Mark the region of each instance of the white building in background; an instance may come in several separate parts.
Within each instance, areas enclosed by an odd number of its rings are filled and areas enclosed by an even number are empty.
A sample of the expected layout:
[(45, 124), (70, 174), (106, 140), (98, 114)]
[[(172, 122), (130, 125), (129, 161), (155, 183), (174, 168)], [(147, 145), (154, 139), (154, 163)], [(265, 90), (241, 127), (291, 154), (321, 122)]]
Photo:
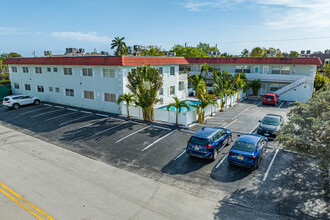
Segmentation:
[(164, 82), (163, 86), (159, 92), (158, 97), (163, 101), (159, 104), (166, 104), (174, 101), (172, 97), (176, 96), (181, 99), (187, 98), (188, 92), (187, 85), (188, 87), (187, 74), (179, 74), (179, 64), (188, 64), (187, 59), (180, 57), (143, 57), (123, 56), (119, 57), (109, 56), (76, 56), (70, 57), (66, 56), (64, 57), (21, 58), (8, 58), (3, 63), (9, 65), (10, 77), (13, 94), (26, 94), (41, 97), (43, 101), (62, 104), (84, 108), (97, 110), (121, 114), (121, 108), (116, 102), (119, 95), (130, 92), (127, 86), (128, 82), (127, 77), (128, 73), (139, 66), (149, 64), (153, 67), (160, 69), (163, 75)]
[[(205, 63), (211, 65), (215, 69), (226, 70), (231, 74), (243, 72), (249, 81), (260, 79), (262, 84), (261, 88), (259, 91), (259, 95), (264, 95), (269, 92), (278, 94), (280, 100), (289, 101), (305, 101), (312, 96), (314, 85), (314, 78), (317, 70), (317, 66), (323, 64), (319, 58), (268, 58), (248, 57), (246, 58), (186, 58), (189, 63), (188, 65), (180, 65), (180, 71), (186, 69), (192, 74), (200, 74), (201, 66)], [(206, 83), (210, 90), (213, 83), (212, 73), (209, 73), (208, 76), (204, 76)], [(247, 91), (251, 93), (253, 91)]]

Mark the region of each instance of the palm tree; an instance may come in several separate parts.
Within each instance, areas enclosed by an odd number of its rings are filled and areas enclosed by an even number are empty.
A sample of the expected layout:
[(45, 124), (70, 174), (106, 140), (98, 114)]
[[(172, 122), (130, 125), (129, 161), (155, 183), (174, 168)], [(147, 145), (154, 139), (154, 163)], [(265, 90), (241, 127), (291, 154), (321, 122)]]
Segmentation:
[(211, 116), (213, 116), (213, 111), (212, 106), (220, 107), (219, 106), (219, 105), (216, 99), (213, 98), (210, 102), (211, 108)]
[(248, 57), (249, 55), (249, 51), (246, 49), (244, 49), (241, 53), (241, 57)]
[(128, 94), (123, 94), (118, 97), (117, 104), (120, 105), (120, 103), (124, 101), (126, 102), (127, 112), (127, 118), (131, 117), (129, 115), (129, 107), (135, 100), (135, 96), (131, 93), (126, 93)]
[(148, 65), (144, 65), (136, 68), (136, 71), (129, 72), (127, 77), (128, 79), (128, 84), (127, 86), (136, 97), (135, 102), (136, 105), (142, 108), (143, 119), (147, 121), (153, 121), (153, 109), (155, 104), (160, 101), (157, 97), (157, 93), (163, 85), (163, 77), (158, 68), (153, 68)]
[(116, 37), (112, 40), (111, 49), (117, 48), (115, 54), (117, 56), (121, 56), (123, 54), (126, 47), (126, 43), (123, 41), (125, 38), (126, 37), (118, 38), (120, 37)]
[(176, 101), (174, 103), (170, 103), (167, 107), (168, 112), (172, 106), (176, 109), (176, 125), (178, 125), (178, 116), (180, 112), (181, 112), (183, 108), (186, 108), (188, 112), (190, 109), (190, 107), (186, 102), (182, 101), (178, 101), (180, 100), (176, 97), (174, 97), (172, 98)]
[(197, 95), (197, 87), (201, 80), (203, 80), (202, 74), (196, 75), (192, 75), (190, 76), (189, 72), (188, 75), (189, 75), (188, 80), (189, 84), (196, 92)]
[(213, 71), (213, 66), (209, 65), (206, 63), (204, 63), (201, 68), (201, 74), (205, 72), (205, 76), (208, 76), (208, 73)]
[(224, 106), (226, 101), (225, 97), (230, 93), (231, 81), (232, 76), (225, 70), (219, 71), (221, 70), (217, 70), (213, 72), (212, 71), (214, 82), (213, 87), (214, 91), (221, 100), (221, 111), (225, 110), (224, 109)]

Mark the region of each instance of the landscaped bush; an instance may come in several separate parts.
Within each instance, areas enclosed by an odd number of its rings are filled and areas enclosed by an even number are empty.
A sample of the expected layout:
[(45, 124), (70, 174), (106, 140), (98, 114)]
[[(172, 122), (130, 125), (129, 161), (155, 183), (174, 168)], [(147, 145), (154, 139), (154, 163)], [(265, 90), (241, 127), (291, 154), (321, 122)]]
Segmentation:
[(0, 74), (0, 81), (5, 80), (9, 80), (9, 74)]
[(10, 85), (10, 80), (1, 80), (0, 83), (0, 85)]

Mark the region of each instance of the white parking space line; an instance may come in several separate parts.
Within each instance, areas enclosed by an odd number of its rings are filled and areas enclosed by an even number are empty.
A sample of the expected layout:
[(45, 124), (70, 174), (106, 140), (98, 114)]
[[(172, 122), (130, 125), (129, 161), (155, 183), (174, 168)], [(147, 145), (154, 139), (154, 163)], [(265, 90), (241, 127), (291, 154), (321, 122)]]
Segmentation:
[(145, 151), (146, 150), (158, 142), (170, 135), (177, 131), (177, 130), (178, 129), (174, 130), (171, 132), (165, 135), (152, 143), (143, 149), (142, 151)]
[(260, 105), (263, 101), (261, 101), (257, 104), (256, 105), (256, 106)]
[(259, 126), (259, 124), (253, 128), (250, 132), (249, 134), (252, 134), (255, 129)]
[(58, 116), (52, 117), (45, 120), (44, 119), (45, 122), (48, 121), (58, 118), (68, 115), (73, 114), (75, 114), (75, 112), (71, 112), (69, 113), (63, 114)]
[(51, 113), (58, 112), (58, 111), (62, 111), (64, 109), (57, 109), (59, 110), (55, 110), (42, 113), (32, 116), (30, 117), (33, 118), (34, 118), (44, 115)]
[(48, 104), (42, 104), (46, 106), (52, 107), (52, 105)]
[(159, 128), (160, 129), (167, 130), (171, 131), (172, 129), (159, 126), (153, 125), (154, 128)]
[(229, 126), (237, 121), (237, 119), (235, 119), (235, 120), (228, 124), (223, 127), (224, 128), (228, 127)]
[(229, 153), (226, 153), (226, 154), (219, 162), (216, 166), (215, 168), (217, 169), (223, 162), (227, 157)]
[(58, 127), (60, 127), (69, 123), (80, 120), (81, 119), (92, 116), (90, 115), (85, 116), (87, 115), (80, 117), (76, 119), (70, 120), (66, 122), (64, 122), (58, 125)]
[(79, 129), (81, 128), (88, 127), (92, 125), (96, 124), (102, 121), (108, 120), (108, 118), (103, 118), (101, 119), (100, 119), (96, 121), (95, 121), (92, 123), (86, 124), (88, 125), (80, 126)]
[(97, 116), (106, 117), (110, 117), (108, 115), (96, 113)]
[(283, 101), (278, 108), (279, 110), (281, 107), (284, 103)]
[(267, 177), (269, 172), (272, 165), (279, 150), (280, 149), (276, 149), (276, 151), (268, 168), (263, 179), (263, 181), (265, 181)]
[(130, 122), (125, 122), (121, 124), (119, 124), (117, 125), (104, 130), (96, 133), (95, 135), (99, 135), (100, 134), (108, 131), (114, 129)]
[(39, 111), (50, 108), (48, 107), (43, 107), (45, 108), (40, 108), (25, 112), (18, 114), (21, 115), (25, 115), (26, 114), (35, 112)]
[(254, 106), (251, 106), (249, 107), (234, 117), (231, 119), (234, 119), (238, 117), (238, 116), (242, 114), (248, 110), (252, 107)]
[(125, 120), (116, 118), (110, 117), (112, 120), (122, 121), (126, 121)]
[(178, 156), (173, 159), (176, 160), (181, 157), (185, 152), (186, 154), (186, 150), (183, 151), (183, 152), (178, 155)]
[(183, 129), (180, 130), (180, 131), (188, 133), (195, 134), (195, 132)]
[(82, 109), (81, 113), (92, 114), (94, 113), (87, 111), (83, 111)]
[(73, 111), (77, 112), (78, 110), (77, 109), (67, 108), (67, 110)]
[(64, 108), (65, 107), (56, 105), (53, 107), (64, 109)]
[(148, 128), (152, 126), (153, 125), (149, 125), (149, 126), (143, 128), (138, 130), (139, 131), (136, 131), (122, 138), (115, 142), (118, 143), (123, 140), (139, 132)]

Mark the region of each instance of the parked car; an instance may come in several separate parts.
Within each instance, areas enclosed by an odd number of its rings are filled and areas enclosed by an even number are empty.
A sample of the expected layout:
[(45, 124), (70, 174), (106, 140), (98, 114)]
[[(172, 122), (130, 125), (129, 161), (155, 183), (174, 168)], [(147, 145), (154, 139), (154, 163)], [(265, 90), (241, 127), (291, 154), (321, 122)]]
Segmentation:
[(230, 130), (223, 128), (218, 128), (204, 127), (198, 131), (191, 137), (187, 143), (186, 152), (191, 156), (216, 160), (218, 153), (218, 152), (222, 147), (231, 143), (232, 139), (232, 133)]
[(10, 108), (17, 109), (18, 109), (22, 106), (32, 104), (38, 105), (41, 103), (41, 99), (39, 97), (20, 95), (14, 95), (10, 96), (7, 96), (3, 98), (3, 106)]
[(262, 158), (263, 153), (266, 149), (268, 142), (267, 138), (261, 135), (255, 134), (247, 134), (245, 135), (241, 135), (238, 139), (234, 144), (229, 152), (228, 157), (228, 162), (231, 164), (250, 168), (255, 169), (259, 167), (260, 162)]
[(267, 93), (263, 98), (263, 104), (276, 105), (278, 101), (278, 98), (277, 94), (273, 93)]
[(275, 138), (276, 136), (275, 132), (279, 131), (280, 127), (284, 124), (284, 120), (282, 116), (274, 114), (267, 114), (263, 119), (262, 121), (259, 120), (260, 123), (257, 129), (257, 133), (268, 137), (271, 137)]

